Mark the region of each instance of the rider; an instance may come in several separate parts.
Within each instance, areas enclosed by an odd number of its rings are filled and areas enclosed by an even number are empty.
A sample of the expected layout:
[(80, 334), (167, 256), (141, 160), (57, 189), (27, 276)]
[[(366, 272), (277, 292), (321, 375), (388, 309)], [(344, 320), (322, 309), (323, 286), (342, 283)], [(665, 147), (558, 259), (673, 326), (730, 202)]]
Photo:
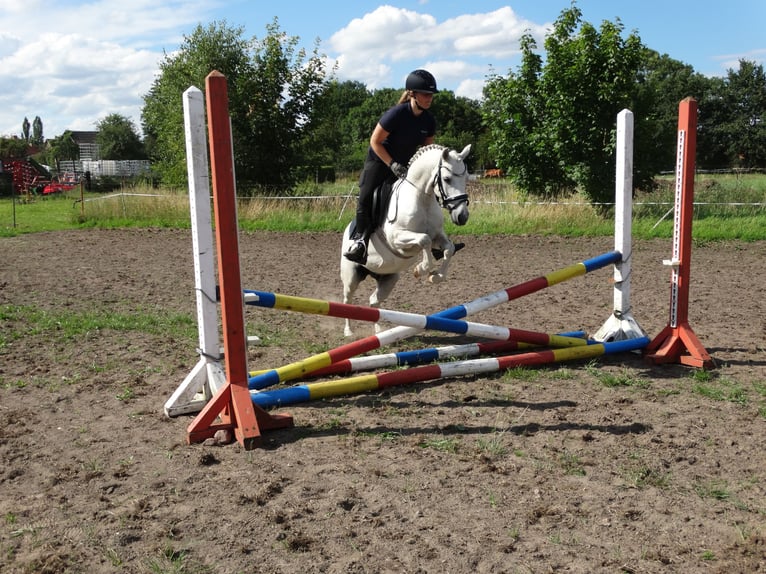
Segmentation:
[(436, 82), (432, 74), (422, 69), (416, 69), (408, 75), (404, 90), (397, 104), (382, 115), (371, 136), (369, 148), (359, 183), (359, 193), (356, 216), (356, 227), (352, 237), (353, 243), (343, 255), (352, 261), (362, 264), (366, 262), (368, 240), (374, 229), (372, 218), (373, 191), (386, 180), (393, 182), (398, 178), (405, 179), (407, 172), (407, 165), (419, 146), (432, 144), (434, 140), (436, 122), (429, 109), (437, 89)]

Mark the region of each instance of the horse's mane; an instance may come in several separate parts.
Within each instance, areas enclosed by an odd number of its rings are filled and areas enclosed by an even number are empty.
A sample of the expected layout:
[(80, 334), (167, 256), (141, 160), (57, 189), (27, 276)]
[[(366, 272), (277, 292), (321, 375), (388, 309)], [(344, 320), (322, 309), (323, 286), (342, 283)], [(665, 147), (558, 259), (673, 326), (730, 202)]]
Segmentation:
[(419, 148), (412, 157), (408, 163), (408, 167), (412, 165), (417, 159), (425, 153), (432, 150), (436, 149), (441, 150), (447, 149), (446, 147), (438, 144), (430, 144)]

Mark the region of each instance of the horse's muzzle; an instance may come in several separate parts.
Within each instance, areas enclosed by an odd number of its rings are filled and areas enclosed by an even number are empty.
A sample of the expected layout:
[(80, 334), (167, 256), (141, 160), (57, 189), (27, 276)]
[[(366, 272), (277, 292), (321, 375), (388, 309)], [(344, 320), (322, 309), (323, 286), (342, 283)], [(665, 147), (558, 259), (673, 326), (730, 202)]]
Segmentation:
[(462, 226), (466, 224), (469, 218), (469, 211), (467, 205), (464, 204), (459, 206), (450, 212), (451, 219), (453, 223), (457, 225)]

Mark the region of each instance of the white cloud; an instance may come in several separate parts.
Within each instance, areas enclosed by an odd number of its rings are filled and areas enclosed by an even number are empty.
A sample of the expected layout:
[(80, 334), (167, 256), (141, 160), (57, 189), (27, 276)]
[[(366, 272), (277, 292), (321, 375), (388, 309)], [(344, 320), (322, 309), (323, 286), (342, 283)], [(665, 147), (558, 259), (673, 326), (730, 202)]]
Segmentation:
[[(149, 90), (165, 48), (176, 49), (182, 38), (177, 29), (192, 29), (209, 10), (212, 2), (201, 0), (170, 0), (160, 3), (153, 0), (139, 0), (129, 3), (119, 0), (104, 0), (77, 5), (49, 0), (4, 0), (0, 6), (0, 65), (4, 71), (0, 79), (0, 135), (20, 134), (23, 118), (42, 117), (45, 137), (53, 137), (67, 129), (91, 130), (96, 122), (112, 112), (129, 117), (140, 130), (141, 97)], [(43, 26), (43, 33), (32, 33), (41, 21), (56, 24)]]
[[(469, 14), (439, 22), (431, 15), (385, 5), (354, 20), (330, 37), (328, 45), (337, 58), (339, 78), (362, 81), (370, 88), (402, 86), (409, 70), (422, 66), (435, 74), (439, 86), (461, 86), (464, 97), (480, 97), (483, 83), (493, 64), (499, 60), (506, 62), (520, 53), (520, 36), (529, 32), (541, 45), (548, 27), (519, 18), (510, 7), (504, 7), (492, 12)], [(438, 59), (443, 54), (450, 54), (450, 61)]]

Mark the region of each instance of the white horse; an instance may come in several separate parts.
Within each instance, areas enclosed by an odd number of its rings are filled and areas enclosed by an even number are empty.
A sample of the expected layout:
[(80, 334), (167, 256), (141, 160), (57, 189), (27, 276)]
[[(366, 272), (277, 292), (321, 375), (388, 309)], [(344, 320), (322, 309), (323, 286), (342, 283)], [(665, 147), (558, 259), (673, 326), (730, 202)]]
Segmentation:
[[(428, 281), (434, 283), (444, 281), (455, 247), (444, 231), (443, 207), (448, 210), (455, 225), (465, 225), (469, 218), (468, 197), (466, 193), (467, 169), (464, 161), (471, 149), (470, 143), (460, 152), (437, 145), (430, 145), (419, 149), (410, 161), (406, 179), (398, 180), (393, 186), (391, 198), (383, 224), (370, 237), (365, 265), (353, 262), (342, 255), (349, 247), (352, 223), (346, 228), (342, 239), (340, 272), (343, 285), (343, 301), (350, 304), (357, 287), (368, 275), (373, 277), (377, 284), (369, 299), (370, 306), (378, 308), (390, 294), (403, 271), (416, 264), (413, 275), (418, 278), (427, 277)], [(346, 336), (353, 336), (353, 331), (347, 318), (344, 331)], [(437, 259), (431, 250), (443, 251), (443, 258)], [(375, 329), (378, 333), (381, 329), (376, 323)]]

